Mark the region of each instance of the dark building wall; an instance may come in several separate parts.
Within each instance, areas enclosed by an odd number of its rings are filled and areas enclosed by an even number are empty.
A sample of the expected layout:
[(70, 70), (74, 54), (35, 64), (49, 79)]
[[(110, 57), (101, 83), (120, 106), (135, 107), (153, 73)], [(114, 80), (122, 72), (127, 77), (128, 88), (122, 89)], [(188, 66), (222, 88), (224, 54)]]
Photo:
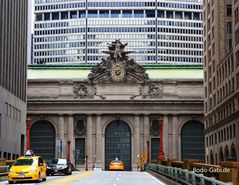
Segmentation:
[(25, 135), (26, 129), (25, 125), (26, 111), (26, 81), (27, 59), (27, 41), (28, 9), (28, 0), (1, 0), (0, 3), (0, 144), (0, 158), (14, 159), (24, 151), (25, 141)]
[(0, 68), (0, 85), (14, 95), (19, 98), (26, 103), (26, 76), (27, 54), (27, 24), (28, 4), (28, 0), (1, 0), (0, 7)]

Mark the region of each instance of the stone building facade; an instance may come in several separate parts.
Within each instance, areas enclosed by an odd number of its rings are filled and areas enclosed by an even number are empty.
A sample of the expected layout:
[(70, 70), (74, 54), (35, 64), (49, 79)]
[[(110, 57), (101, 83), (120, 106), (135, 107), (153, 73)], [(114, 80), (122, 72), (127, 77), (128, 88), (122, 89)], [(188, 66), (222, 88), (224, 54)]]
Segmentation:
[[(204, 154), (203, 95), (203, 84), (202, 75), (196, 75), (202, 73), (202, 69), (197, 67), (167, 66), (142, 67), (133, 60), (129, 60), (124, 52), (114, 52), (109, 51), (105, 52), (111, 55), (90, 70), (85, 67), (55, 66), (30, 66), (28, 70), (28, 114), (32, 120), (31, 137), (31, 148), (48, 159), (54, 157), (67, 157), (67, 149), (70, 145), (70, 157), (76, 164), (84, 165), (84, 160), (87, 155), (89, 166), (97, 166), (107, 170), (109, 162), (117, 157), (125, 162), (127, 170), (136, 170), (139, 159), (143, 154), (147, 154), (152, 162), (158, 159), (159, 145), (159, 116), (163, 116), (163, 146), (165, 157), (179, 160), (197, 158), (204, 161)], [(41, 145), (36, 144), (39, 140), (43, 141)], [(71, 76), (76, 74), (75, 78)]]
[(239, 107), (239, 69), (238, 32), (238, 27), (239, 23), (238, 18), (238, 1), (220, 0), (216, 1), (210, 0), (206, 0), (204, 3), (203, 13), (204, 12), (204, 81), (205, 97), (204, 105), (205, 115), (205, 128), (206, 156), (207, 163), (218, 164), (222, 161), (228, 160), (239, 161)]

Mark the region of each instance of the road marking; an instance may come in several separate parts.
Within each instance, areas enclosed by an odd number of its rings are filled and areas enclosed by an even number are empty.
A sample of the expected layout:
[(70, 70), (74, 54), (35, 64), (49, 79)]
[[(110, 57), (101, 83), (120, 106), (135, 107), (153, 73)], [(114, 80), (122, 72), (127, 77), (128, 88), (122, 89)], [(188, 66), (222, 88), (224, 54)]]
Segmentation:
[(41, 184), (46, 185), (66, 185), (70, 183), (71, 182), (75, 181), (79, 179), (81, 179), (88, 176), (93, 174), (94, 173), (96, 172), (90, 171), (88, 172), (86, 172), (74, 175), (69, 176), (59, 179), (43, 183)]
[(149, 176), (161, 185), (166, 185), (166, 184), (155, 177), (148, 173), (145, 173)]

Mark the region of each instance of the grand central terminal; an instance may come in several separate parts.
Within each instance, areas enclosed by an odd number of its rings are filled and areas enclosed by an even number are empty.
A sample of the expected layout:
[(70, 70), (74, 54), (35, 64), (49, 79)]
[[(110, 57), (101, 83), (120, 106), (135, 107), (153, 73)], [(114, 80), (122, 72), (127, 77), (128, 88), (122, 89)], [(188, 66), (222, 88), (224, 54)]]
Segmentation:
[(89, 167), (94, 166), (107, 170), (110, 161), (117, 158), (123, 161), (127, 170), (137, 170), (140, 155), (147, 155), (149, 161), (153, 162), (158, 160), (160, 149), (164, 158), (181, 160), (188, 159), (198, 159), (205, 162), (204, 130), (203, 117), (203, 73), (202, 66), (180, 65), (140, 65), (128, 57), (129, 52), (123, 49), (126, 45), (117, 40), (109, 46), (109, 51), (105, 51), (106, 55), (102, 62), (92, 67), (88, 65), (29, 65), (28, 70), (28, 85), (27, 89), (28, 107), (27, 113), (31, 121), (30, 138), (31, 149), (43, 156), (46, 160), (55, 157), (67, 157), (80, 167), (84, 167), (86, 160)]

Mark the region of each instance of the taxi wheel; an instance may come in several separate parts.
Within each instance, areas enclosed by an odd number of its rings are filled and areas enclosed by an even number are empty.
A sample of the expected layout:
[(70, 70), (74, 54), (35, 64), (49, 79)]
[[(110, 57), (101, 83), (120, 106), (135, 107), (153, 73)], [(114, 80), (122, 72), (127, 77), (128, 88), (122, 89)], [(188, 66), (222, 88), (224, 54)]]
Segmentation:
[(9, 184), (13, 184), (13, 181), (8, 181)]

